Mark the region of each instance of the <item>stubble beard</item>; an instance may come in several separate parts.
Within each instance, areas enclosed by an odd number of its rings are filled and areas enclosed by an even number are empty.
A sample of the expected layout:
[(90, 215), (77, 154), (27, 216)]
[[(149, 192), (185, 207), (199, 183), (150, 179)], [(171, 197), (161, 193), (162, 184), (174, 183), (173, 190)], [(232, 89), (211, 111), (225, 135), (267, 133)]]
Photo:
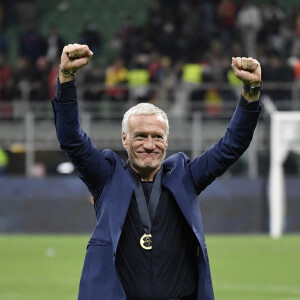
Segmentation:
[(164, 159), (166, 155), (166, 153), (164, 153), (163, 157), (153, 166), (150, 165), (146, 166), (136, 163), (136, 160), (130, 158), (129, 154), (128, 156), (129, 156), (130, 163), (133, 169), (142, 177), (146, 177), (150, 174), (156, 170), (158, 170), (161, 166), (162, 162)]

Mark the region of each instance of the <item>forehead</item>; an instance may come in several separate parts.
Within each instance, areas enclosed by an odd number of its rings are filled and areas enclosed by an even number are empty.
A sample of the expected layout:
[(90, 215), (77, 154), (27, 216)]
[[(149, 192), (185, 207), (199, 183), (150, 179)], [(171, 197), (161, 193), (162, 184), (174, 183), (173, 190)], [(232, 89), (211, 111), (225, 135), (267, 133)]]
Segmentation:
[(128, 131), (130, 132), (145, 131), (162, 131), (160, 132), (166, 133), (166, 122), (163, 118), (163, 117), (159, 115), (154, 114), (152, 115), (132, 115), (128, 120)]

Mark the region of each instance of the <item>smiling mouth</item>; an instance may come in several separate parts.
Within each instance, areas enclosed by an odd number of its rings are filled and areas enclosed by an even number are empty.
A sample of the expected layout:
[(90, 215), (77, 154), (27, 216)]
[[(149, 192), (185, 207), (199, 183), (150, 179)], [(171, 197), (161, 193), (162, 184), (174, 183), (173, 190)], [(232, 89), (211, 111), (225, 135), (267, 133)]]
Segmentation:
[(151, 153), (143, 152), (139, 153), (145, 156), (150, 156), (157, 155), (160, 153), (154, 152), (149, 152)]

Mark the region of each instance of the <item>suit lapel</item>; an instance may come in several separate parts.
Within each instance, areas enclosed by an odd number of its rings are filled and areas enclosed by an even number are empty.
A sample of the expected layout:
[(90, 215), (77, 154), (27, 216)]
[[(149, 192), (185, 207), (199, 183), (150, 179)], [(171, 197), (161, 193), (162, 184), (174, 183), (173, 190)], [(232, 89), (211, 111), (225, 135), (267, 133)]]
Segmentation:
[(113, 193), (112, 197), (118, 201), (111, 201), (111, 206), (110, 223), (112, 234), (112, 240), (114, 248), (114, 251), (116, 251), (122, 229), (127, 213), (132, 196), (134, 189), (134, 184), (132, 180), (128, 171), (126, 170), (122, 170), (123, 175), (121, 179), (116, 177), (112, 186)]
[(188, 192), (188, 187), (190, 184), (187, 180), (179, 178), (177, 174), (173, 171), (166, 174), (162, 181), (162, 185), (169, 189), (172, 193), (179, 207), (185, 218), (197, 237), (202, 247), (204, 243), (203, 236), (202, 221), (200, 209), (198, 201), (198, 198), (195, 194), (195, 200)]
[[(180, 209), (190, 226), (193, 227), (193, 224), (191, 216), (191, 208), (188, 195), (185, 187), (182, 181), (178, 178), (176, 173), (173, 170), (172, 174), (166, 174), (164, 177), (162, 181), (162, 185), (169, 189), (172, 193)], [(176, 176), (176, 178), (173, 177)]]

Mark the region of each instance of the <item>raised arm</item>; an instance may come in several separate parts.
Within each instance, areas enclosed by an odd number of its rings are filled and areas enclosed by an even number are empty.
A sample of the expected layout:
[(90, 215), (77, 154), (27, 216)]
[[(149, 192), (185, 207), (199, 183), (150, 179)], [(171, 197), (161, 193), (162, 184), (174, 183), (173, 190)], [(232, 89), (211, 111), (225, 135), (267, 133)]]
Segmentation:
[(192, 161), (189, 165), (189, 170), (194, 180), (196, 188), (199, 193), (217, 177), (223, 174), (244, 152), (248, 147), (252, 139), (255, 128), (260, 114), (259, 100), (261, 85), (261, 68), (259, 62), (252, 58), (238, 58), (232, 58), (232, 67), (236, 76), (243, 81), (244, 85), (240, 102), (236, 109), (234, 114), (223, 138), (200, 156)]
[(59, 71), (59, 78), (57, 84), (57, 90), (56, 95), (52, 100), (55, 116), (55, 122), (57, 135), (61, 148), (66, 152), (78, 171), (78, 175), (85, 183), (96, 199), (110, 171), (111, 165), (104, 157), (102, 153), (94, 145), (90, 139), (80, 127), (75, 77), (78, 70), (88, 64), (93, 54), (89, 49), (87, 45), (71, 44), (64, 47), (61, 57), (61, 61)]

